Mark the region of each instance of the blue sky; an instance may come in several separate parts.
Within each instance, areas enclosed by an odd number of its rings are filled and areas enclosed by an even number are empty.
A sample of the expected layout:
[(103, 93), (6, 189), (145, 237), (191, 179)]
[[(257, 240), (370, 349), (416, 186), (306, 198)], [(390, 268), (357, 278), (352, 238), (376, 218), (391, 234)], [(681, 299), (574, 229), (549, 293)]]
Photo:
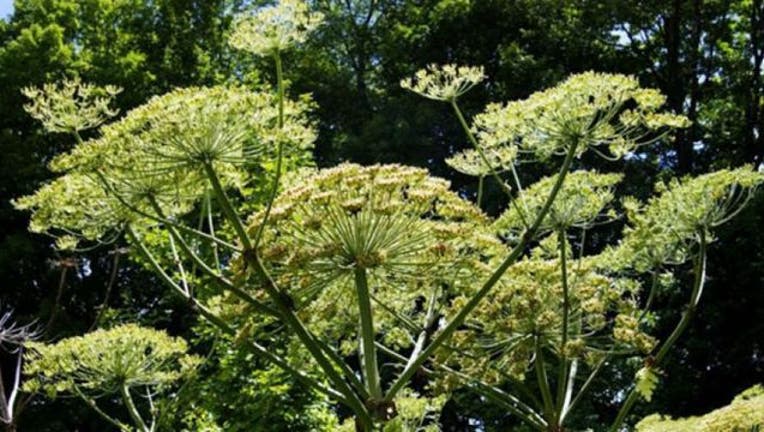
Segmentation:
[(11, 14), (13, 10), (13, 0), (0, 0), (0, 18), (4, 18)]

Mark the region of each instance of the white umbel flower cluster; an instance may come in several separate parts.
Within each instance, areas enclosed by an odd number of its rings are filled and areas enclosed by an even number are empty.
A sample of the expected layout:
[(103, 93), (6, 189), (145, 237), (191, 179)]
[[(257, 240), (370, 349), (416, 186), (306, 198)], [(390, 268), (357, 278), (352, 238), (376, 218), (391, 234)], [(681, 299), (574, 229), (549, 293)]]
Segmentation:
[(460, 66), (449, 64), (444, 66), (430, 65), (416, 72), (414, 77), (403, 79), (400, 84), (402, 88), (409, 90), (427, 98), (440, 101), (451, 102), (467, 92), (486, 78), (483, 67)]
[(256, 9), (249, 13), (238, 16), (234, 23), (234, 29), (229, 39), (231, 47), (257, 55), (268, 56), (281, 52), (306, 41), (309, 34), (323, 22), (323, 14), (316, 12), (311, 12), (307, 3), (303, 0), (280, 0), (277, 4)]
[(115, 86), (109, 85), (103, 87), (83, 82), (78, 78), (74, 78), (55, 83), (47, 83), (40, 87), (26, 87), (21, 91), (31, 101), (23, 107), (29, 115), (42, 123), (43, 127), (49, 132), (74, 133), (97, 127), (118, 114), (119, 110), (110, 106), (116, 96), (123, 90)]
[(464, 174), (476, 177), (485, 177), (489, 175), (493, 172), (499, 173), (507, 171), (512, 168), (512, 164), (516, 161), (518, 152), (516, 147), (505, 146), (478, 150), (474, 149), (468, 149), (453, 156), (445, 160), (446, 163), (457, 171)]
[(585, 72), (571, 76), (556, 86), (533, 94), (523, 100), (488, 105), (485, 111), (474, 118), (473, 130), (483, 148), (507, 146), (519, 146), (520, 153), (531, 153), (544, 160), (553, 155), (564, 155), (572, 142), (580, 142), (577, 150), (578, 156), (589, 149), (608, 159), (619, 159), (641, 146), (654, 143), (666, 137), (671, 130), (689, 126), (689, 120), (683, 116), (660, 111), (666, 99), (658, 90), (640, 87), (637, 79), (632, 76), (592, 72)]

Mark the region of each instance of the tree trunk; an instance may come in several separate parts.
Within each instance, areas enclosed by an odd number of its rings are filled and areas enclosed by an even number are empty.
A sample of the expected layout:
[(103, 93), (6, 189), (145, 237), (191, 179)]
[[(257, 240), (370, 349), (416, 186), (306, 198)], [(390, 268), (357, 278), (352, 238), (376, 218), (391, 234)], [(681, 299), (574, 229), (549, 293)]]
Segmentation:
[(750, 21), (751, 25), (750, 36), (752, 67), (749, 91), (749, 99), (746, 111), (746, 143), (745, 152), (746, 162), (757, 164), (764, 162), (764, 107), (761, 106), (762, 92), (761, 76), (762, 72), (762, 61), (764, 61), (764, 49), (761, 45), (764, 41), (764, 21), (762, 17), (764, 10), (762, 0), (752, 0)]
[[(664, 41), (666, 49), (666, 56), (665, 91), (669, 108), (679, 115), (685, 113), (685, 101), (687, 94), (685, 83), (686, 75), (682, 70), (680, 59), (681, 55), (682, 27), (682, 6), (683, 0), (673, 0), (671, 10), (664, 18)], [(676, 168), (679, 174), (691, 172), (692, 162), (692, 145), (688, 130), (678, 130), (673, 147), (676, 154)]]

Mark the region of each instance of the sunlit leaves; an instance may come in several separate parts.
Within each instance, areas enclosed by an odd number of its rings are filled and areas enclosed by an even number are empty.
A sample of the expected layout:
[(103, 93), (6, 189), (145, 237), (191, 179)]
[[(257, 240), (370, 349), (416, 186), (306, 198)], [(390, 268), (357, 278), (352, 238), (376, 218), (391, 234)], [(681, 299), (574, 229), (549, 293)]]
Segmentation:
[(659, 381), (659, 377), (655, 370), (649, 367), (643, 367), (637, 371), (635, 378), (635, 384), (636, 392), (645, 400), (649, 402), (650, 401)]

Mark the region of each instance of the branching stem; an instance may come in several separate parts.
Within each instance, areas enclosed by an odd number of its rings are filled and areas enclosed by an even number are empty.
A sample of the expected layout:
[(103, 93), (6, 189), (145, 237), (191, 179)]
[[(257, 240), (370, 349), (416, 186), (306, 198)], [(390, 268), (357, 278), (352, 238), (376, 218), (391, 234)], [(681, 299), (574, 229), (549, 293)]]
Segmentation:
[(369, 295), (368, 283), (365, 269), (361, 268), (356, 268), (354, 272), (360, 319), (360, 341), (361, 345), (360, 350), (365, 380), (370, 396), (376, 399), (381, 399), (382, 392), (378, 367), (376, 348), (374, 344), (375, 338), (371, 302)]
[[(657, 367), (664, 359), (683, 332), (685, 331), (694, 314), (702, 294), (706, 276), (706, 269), (707, 247), (705, 233), (705, 229), (701, 229), (698, 234), (699, 236), (699, 250), (695, 265), (695, 277), (693, 288), (687, 308), (679, 322), (669, 337), (662, 345), (653, 359), (651, 367)], [(623, 404), (610, 428), (610, 432), (618, 432), (626, 417), (637, 400), (639, 395), (633, 387)]]
[(130, 416), (133, 421), (138, 428), (142, 432), (152, 432), (152, 431), (142, 418), (133, 400), (127, 385), (123, 384), (120, 389), (121, 395)]
[(550, 193), (544, 205), (538, 214), (532, 226), (521, 236), (521, 240), (482, 286), (444, 327), (441, 331), (419, 355), (404, 370), (395, 380), (385, 395), (386, 401), (391, 401), (400, 390), (405, 386), (416, 371), (434, 352), (448, 340), (456, 329), (463, 324), (467, 317), (490, 291), (500, 279), (509, 267), (514, 264), (524, 251), (527, 245), (539, 228), (550, 209), (560, 190), (574, 159), (579, 141), (575, 140), (570, 147), (558, 175), (557, 180)]
[(561, 414), (568, 383), (567, 377), (568, 371), (568, 361), (566, 353), (566, 346), (568, 339), (568, 332), (570, 308), (569, 289), (567, 270), (567, 245), (564, 228), (558, 229), (558, 240), (560, 257), (561, 277), (561, 281), (563, 292), (563, 309), (560, 352), (559, 367), (559, 372), (557, 386), (557, 408), (561, 411), (556, 414), (557, 419), (561, 424)]
[[(279, 135), (276, 166), (276, 171), (271, 192), (266, 207), (263, 218), (258, 228), (253, 247), (257, 248), (260, 242), (266, 225), (272, 209), (273, 204), (277, 196), (282, 173), (283, 158), (284, 142), (285, 136)], [(278, 126), (280, 133), (284, 128), (284, 104), (285, 92), (283, 76), (282, 63), (279, 52), (275, 52), (274, 58), (276, 67), (278, 95), (277, 97), (278, 109)]]

